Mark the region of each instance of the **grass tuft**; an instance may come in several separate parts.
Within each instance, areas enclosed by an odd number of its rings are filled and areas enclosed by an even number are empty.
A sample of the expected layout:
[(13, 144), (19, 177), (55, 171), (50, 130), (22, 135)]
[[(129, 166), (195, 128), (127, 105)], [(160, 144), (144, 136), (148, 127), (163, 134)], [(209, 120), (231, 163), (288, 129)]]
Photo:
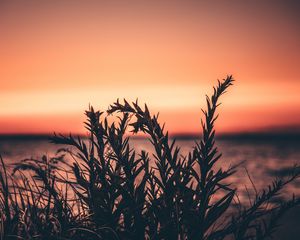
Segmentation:
[[(63, 145), (56, 157), (50, 158), (45, 156), (40, 159), (26, 159), (9, 169), (0, 156), (0, 239), (149, 239), (181, 240), (188, 239), (210, 240), (231, 239), (266, 239), (271, 237), (279, 226), (278, 221), (285, 212), (300, 203), (299, 199), (292, 196), (291, 200), (273, 201), (287, 184), (300, 177), (298, 166), (285, 178), (277, 179), (262, 191), (255, 190), (255, 195), (248, 205), (238, 201), (237, 191), (228, 182), (229, 177), (239, 170), (237, 165), (224, 169), (216, 165), (223, 160), (215, 144), (215, 131), (214, 124), (217, 119), (217, 110), (220, 98), (234, 82), (232, 76), (228, 76), (214, 86), (212, 96), (206, 98), (206, 106), (201, 123), (203, 133), (201, 138), (186, 156), (182, 156), (180, 148), (176, 144), (176, 140), (171, 140), (163, 125), (159, 124), (158, 115), (152, 115), (147, 105), (141, 107), (137, 102), (117, 101), (111, 105), (106, 113), (97, 111), (91, 106), (86, 113), (85, 126), (89, 133), (88, 138), (58, 135), (51, 136), (51, 142)], [(148, 137), (154, 150), (150, 153), (145, 151), (137, 152), (130, 144), (129, 131), (136, 133), (142, 132)], [(110, 124), (108, 120), (108, 115), (117, 115), (117, 120)]]

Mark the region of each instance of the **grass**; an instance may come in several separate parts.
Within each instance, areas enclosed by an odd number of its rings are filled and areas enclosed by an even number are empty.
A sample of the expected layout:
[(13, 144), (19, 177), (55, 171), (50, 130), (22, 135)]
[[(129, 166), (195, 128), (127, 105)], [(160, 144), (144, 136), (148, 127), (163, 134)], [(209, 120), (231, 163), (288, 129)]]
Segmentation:
[[(91, 107), (86, 113), (85, 127), (89, 132), (88, 140), (72, 136), (54, 135), (50, 140), (55, 144), (61, 144), (65, 147), (59, 150), (55, 158), (26, 159), (12, 166), (5, 164), (1, 157), (0, 184), (0, 239), (152, 239), (181, 240), (188, 239), (210, 240), (229, 239), (270, 239), (279, 226), (278, 221), (285, 212), (300, 203), (299, 199), (292, 196), (290, 200), (278, 201), (277, 197), (285, 186), (300, 176), (299, 167), (294, 167), (288, 176), (276, 180), (260, 192), (254, 188), (256, 194), (249, 205), (239, 202), (237, 192), (227, 180), (239, 170), (238, 165), (224, 169), (216, 167), (216, 163), (222, 162), (222, 158), (215, 145), (215, 133), (214, 124), (217, 119), (216, 111), (219, 105), (219, 99), (233, 83), (233, 79), (230, 75), (213, 88), (213, 95), (207, 98), (207, 106), (203, 113), (202, 127), (203, 133), (201, 138), (186, 156), (183, 156), (175, 140), (170, 139), (168, 133), (158, 120), (158, 115), (152, 115), (146, 104), (143, 108), (136, 101), (130, 104), (125, 99), (123, 103), (118, 101), (112, 104), (107, 112), (96, 111)], [(147, 135), (153, 147), (153, 154), (145, 151), (136, 152), (130, 144), (128, 131), (135, 133), (142, 132)], [(108, 120), (108, 115), (116, 115), (118, 120), (110, 124)]]

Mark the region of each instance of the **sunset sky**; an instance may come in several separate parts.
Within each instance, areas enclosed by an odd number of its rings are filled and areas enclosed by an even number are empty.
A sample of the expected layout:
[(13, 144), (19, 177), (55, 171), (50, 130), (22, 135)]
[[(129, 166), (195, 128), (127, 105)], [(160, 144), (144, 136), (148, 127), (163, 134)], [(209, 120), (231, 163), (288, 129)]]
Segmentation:
[(214, 1), (154, 1), (77, 1), (0, 1), (0, 134), (69, 132), (83, 133), (84, 110), (91, 104), (97, 109), (106, 110), (109, 104), (118, 98), (133, 101), (138, 98), (140, 103), (146, 102), (154, 114), (159, 111), (161, 120), (172, 133), (194, 133), (200, 131), (201, 108), (205, 107), (205, 93), (210, 94), (217, 79), (222, 79), (228, 74), (232, 74), (236, 80), (235, 84), (223, 98), (217, 130), (221, 132), (259, 131), (300, 127), (300, 14), (300, 4), (293, 0), (253, 1), (224, 0)]

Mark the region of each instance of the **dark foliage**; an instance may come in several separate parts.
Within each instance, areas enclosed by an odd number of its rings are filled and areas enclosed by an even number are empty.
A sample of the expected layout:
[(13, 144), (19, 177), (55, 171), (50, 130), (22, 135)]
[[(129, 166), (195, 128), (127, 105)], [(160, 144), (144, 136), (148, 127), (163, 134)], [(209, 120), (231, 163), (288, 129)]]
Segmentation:
[[(200, 239), (212, 240), (225, 239), (269, 239), (278, 227), (278, 219), (289, 209), (300, 203), (294, 196), (290, 201), (273, 202), (285, 185), (299, 177), (299, 170), (295, 167), (286, 178), (276, 180), (264, 190), (257, 192), (250, 206), (234, 201), (237, 197), (236, 190), (228, 182), (228, 178), (238, 170), (237, 165), (224, 169), (215, 166), (221, 161), (221, 155), (215, 146), (215, 135), (214, 124), (217, 118), (216, 112), (220, 97), (233, 82), (232, 76), (228, 76), (214, 88), (213, 96), (207, 98), (207, 108), (203, 111), (204, 117), (202, 123), (203, 135), (189, 154), (183, 157), (175, 140), (170, 139), (168, 133), (158, 121), (158, 115), (152, 115), (146, 104), (142, 109), (137, 101), (130, 104), (125, 99), (123, 103), (118, 101), (111, 105), (107, 113), (96, 111), (91, 107), (86, 113), (87, 119), (85, 125), (89, 133), (88, 138), (58, 135), (54, 135), (50, 140), (54, 143), (70, 147), (59, 150), (56, 158), (26, 159), (19, 163), (10, 171), (1, 158), (0, 185), (0, 239), (151, 239)], [(153, 153), (149, 153), (144, 150), (137, 152), (130, 146), (129, 131), (136, 133), (142, 132), (147, 135), (153, 147)], [(117, 117), (117, 121), (109, 123), (108, 118), (110, 114)]]

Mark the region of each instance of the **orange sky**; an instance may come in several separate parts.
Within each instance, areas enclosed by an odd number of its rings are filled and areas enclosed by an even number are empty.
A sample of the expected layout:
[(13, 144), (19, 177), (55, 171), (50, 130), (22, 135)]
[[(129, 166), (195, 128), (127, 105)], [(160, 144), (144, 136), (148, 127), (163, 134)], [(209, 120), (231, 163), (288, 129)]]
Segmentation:
[(232, 73), (236, 81), (235, 85), (223, 99), (218, 126), (219, 132), (253, 131), (279, 127), (300, 125), (300, 29), (299, 4), (291, 0), (266, 2), (268, 1), (220, 1), (187, 1), (110, 1), (104, 4), (100, 1), (42, 1), (0, 1), (0, 133), (21, 133), (84, 132), (82, 123), (84, 119), (83, 113), (90, 103), (101, 110), (106, 110), (109, 104), (118, 98), (132, 100), (139, 98), (140, 103), (147, 102), (153, 112), (160, 112), (162, 121), (167, 122), (167, 128), (173, 133), (192, 133), (200, 130), (201, 107), (205, 106), (205, 93), (211, 93), (211, 87), (218, 79)]

